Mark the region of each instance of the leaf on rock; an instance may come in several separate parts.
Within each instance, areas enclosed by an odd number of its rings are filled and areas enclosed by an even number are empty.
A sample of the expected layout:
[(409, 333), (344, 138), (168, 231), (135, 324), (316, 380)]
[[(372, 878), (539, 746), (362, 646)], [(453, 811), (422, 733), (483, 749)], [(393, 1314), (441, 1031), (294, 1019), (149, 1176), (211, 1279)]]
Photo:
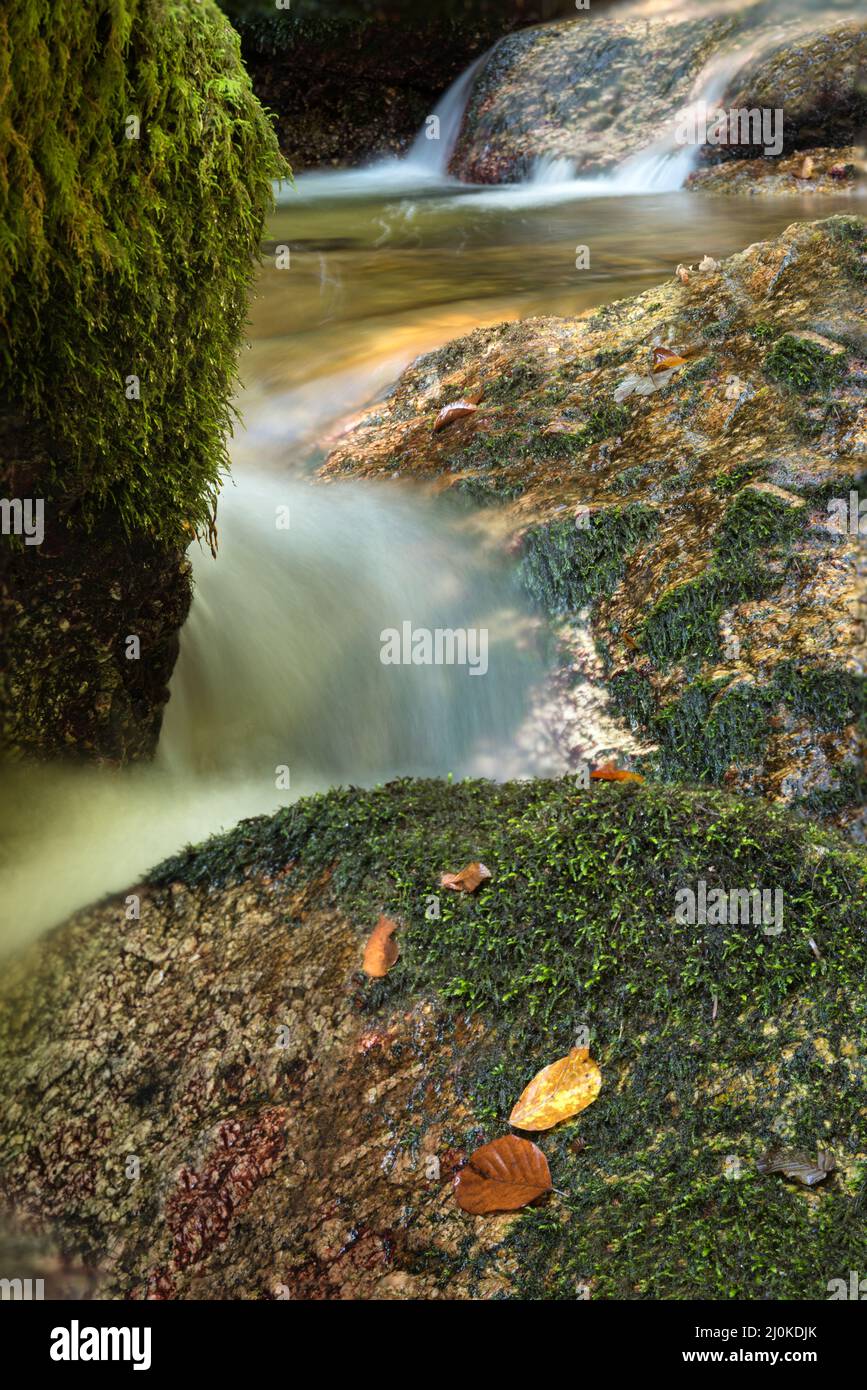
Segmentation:
[(564, 1057), (542, 1069), (524, 1090), (509, 1116), (509, 1123), (518, 1128), (537, 1131), (547, 1129), (580, 1112), (597, 1099), (602, 1083), (601, 1072), (596, 1062), (591, 1058), (587, 1047), (576, 1047)]
[(653, 358), (652, 370), (654, 374), (663, 371), (672, 370), (686, 364), (686, 359), (669, 348), (662, 346), (658, 346), (653, 349), (652, 359)]
[(482, 862), (474, 862), (467, 865), (458, 873), (442, 873), (440, 881), (442, 886), (458, 892), (473, 893), (484, 882), (491, 878), (491, 873)]
[(363, 962), (363, 970), (369, 977), (380, 978), (386, 975), (399, 958), (399, 949), (392, 936), (398, 924), (381, 914), (379, 919), (367, 942)]
[(463, 418), (475, 412), (478, 406), (470, 400), (463, 399), (443, 407), (437, 416), (433, 426), (434, 432), (438, 432), (446, 427), (455, 420)]
[(471, 1155), (466, 1165), (455, 1176), (454, 1189), (457, 1202), (462, 1209), (474, 1215), (517, 1210), (552, 1189), (551, 1175), (545, 1155), (533, 1142), (511, 1135), (506, 1135), (486, 1144)]
[(808, 1187), (812, 1187), (825, 1180), (836, 1167), (835, 1159), (830, 1152), (819, 1150), (816, 1160), (801, 1152), (786, 1152), (779, 1150), (771, 1150), (766, 1156), (758, 1161), (757, 1166), (760, 1173), (769, 1175), (777, 1172)]
[(613, 763), (609, 763), (590, 771), (590, 778), (594, 780), (615, 781), (627, 781), (641, 783), (645, 780), (640, 774), (624, 769), (620, 769)]

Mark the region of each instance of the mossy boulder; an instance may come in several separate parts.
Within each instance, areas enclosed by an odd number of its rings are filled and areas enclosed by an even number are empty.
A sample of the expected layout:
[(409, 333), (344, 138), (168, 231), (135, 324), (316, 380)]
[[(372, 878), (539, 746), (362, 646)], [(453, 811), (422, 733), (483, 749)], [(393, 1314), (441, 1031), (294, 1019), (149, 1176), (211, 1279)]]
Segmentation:
[[(493, 183), (521, 181), (539, 158), (570, 160), (581, 175), (609, 171), (626, 159), (676, 137), (676, 114), (704, 94), (709, 79), (701, 77), (710, 60), (726, 61), (738, 46), (755, 49), (755, 57), (737, 70), (718, 98), (721, 110), (783, 109), (783, 153), (856, 144), (867, 110), (862, 74), (867, 52), (867, 26), (831, 15), (805, 29), (803, 22), (781, 23), (754, 4), (734, 14), (682, 18), (585, 14), (501, 38), (476, 78), (451, 164), (453, 174), (469, 182)], [(738, 125), (725, 145), (704, 144), (696, 151), (700, 162), (753, 158), (764, 152)]]
[[(867, 886), (866, 852), (784, 811), (717, 791), (579, 783), (570, 778), (517, 784), (397, 782), (374, 791), (335, 791), (249, 823), (167, 862), (127, 893), (85, 911), (6, 965), (0, 992), (0, 1191), (13, 1241), (42, 1241), (87, 1276), (97, 1297), (216, 1298), (826, 1298), (829, 1281), (866, 1266), (864, 1125)], [(469, 1217), (454, 1203), (453, 1175), (475, 1147), (507, 1132), (511, 1106), (531, 1076), (569, 1049), (583, 1029), (604, 1077), (599, 1099), (579, 1116), (539, 1136), (557, 1189), (541, 1206), (508, 1216)], [(782, 894), (780, 920), (677, 921), (677, 894), (706, 887)], [(772, 1147), (834, 1154), (835, 1172), (813, 1191), (760, 1171), (758, 1161)], [(381, 911), (399, 922), (400, 961), (377, 982), (360, 973), (365, 941)], [(493, 875), (473, 897), (442, 891), (439, 874), (481, 856)]]
[[(211, 0), (76, 0), (53, 11), (49, 23), (35, 0), (11, 0), (0, 18), (0, 308), (6, 331), (0, 362), (2, 490), (6, 498), (37, 499), (44, 507), (44, 541), (28, 548), (20, 536), (4, 534), (0, 602), (14, 626), (5, 651), (11, 665), (0, 694), (3, 744), (14, 752), (43, 753), (63, 746), (111, 757), (132, 757), (153, 747), (169, 662), (165, 658), (190, 599), (182, 555), (193, 535), (211, 535), (232, 415), (230, 400), (248, 290), (273, 176), (284, 169), (271, 128), (241, 64), (237, 35)], [(98, 598), (97, 555), (105, 591), (115, 579), (122, 593), (108, 622), (88, 606)], [(118, 733), (128, 714), (114, 700), (130, 684), (139, 691), (143, 725)], [(131, 678), (123, 665), (125, 635), (139, 635), (148, 674)], [(100, 690), (91, 727), (85, 729), (68, 700), (91, 699)], [(146, 593), (157, 573), (163, 575), (160, 622)]]
[[(865, 657), (863, 537), (851, 520), (864, 496), (864, 387), (865, 227), (860, 219), (839, 217), (813, 224), (793, 224), (778, 238), (580, 318), (539, 318), (477, 331), (413, 363), (391, 392), (344, 433), (323, 467), (323, 475), (438, 477), (444, 484), (502, 505), (501, 526), (521, 553), (518, 572), (531, 593), (553, 615), (591, 626), (614, 700), (625, 718), (658, 746), (641, 767), (654, 777), (714, 782), (794, 803), (863, 837), (865, 793)], [(435, 433), (431, 427), (444, 404), (482, 393), (476, 412)], [(668, 347), (686, 359), (672, 375), (653, 373), (653, 350)]]

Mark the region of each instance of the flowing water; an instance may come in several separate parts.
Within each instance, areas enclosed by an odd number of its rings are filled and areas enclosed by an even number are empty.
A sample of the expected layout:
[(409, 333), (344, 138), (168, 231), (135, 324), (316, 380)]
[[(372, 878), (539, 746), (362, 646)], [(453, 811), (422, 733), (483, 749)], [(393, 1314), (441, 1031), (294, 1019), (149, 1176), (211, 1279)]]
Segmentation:
[[(45, 928), (88, 901), (131, 884), (161, 857), (251, 814), (270, 812), (296, 796), (343, 783), (371, 784), (398, 774), (519, 776), (562, 771), (569, 758), (540, 728), (552, 650), (514, 586), (513, 562), (500, 555), (481, 518), (406, 485), (314, 485), (310, 476), (332, 436), (356, 409), (378, 396), (413, 357), (475, 327), (533, 314), (570, 314), (644, 289), (707, 253), (720, 259), (801, 219), (848, 206), (843, 199), (717, 200), (679, 191), (687, 166), (669, 150), (654, 148), (604, 181), (575, 181), (567, 164), (549, 160), (523, 185), (485, 189), (460, 186), (444, 172), (471, 80), (467, 74), (440, 104), (440, 143), (419, 136), (407, 159), (383, 161), (363, 170), (305, 174), (282, 189), (270, 223), (241, 366), (243, 426), (233, 443), (233, 477), (220, 500), (218, 557), (193, 549), (196, 592), (174, 676), (157, 759), (147, 769), (20, 768), (7, 775), (0, 891), (5, 921), (0, 943), (7, 946)], [(475, 677), (466, 666), (386, 666), (380, 661), (381, 633), (407, 621), (417, 629), (484, 629), (489, 635), (488, 671)], [(572, 744), (592, 752), (616, 742), (601, 704), (588, 702)], [(576, 271), (576, 247), (589, 247), (590, 267)]]

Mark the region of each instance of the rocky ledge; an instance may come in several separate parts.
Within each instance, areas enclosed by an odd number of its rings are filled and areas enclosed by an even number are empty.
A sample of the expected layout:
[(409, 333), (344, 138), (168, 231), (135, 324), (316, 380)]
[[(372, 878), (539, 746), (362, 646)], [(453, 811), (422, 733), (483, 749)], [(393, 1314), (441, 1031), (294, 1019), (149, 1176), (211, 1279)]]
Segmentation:
[[(451, 164), (453, 174), (471, 183), (520, 182), (539, 159), (569, 159), (582, 176), (609, 171), (628, 157), (663, 146), (676, 135), (677, 115), (711, 87), (711, 63), (731, 68), (732, 76), (722, 84), (714, 109), (784, 111), (781, 154), (815, 148), (838, 149), (859, 140), (867, 112), (863, 74), (867, 56), (867, 25), (832, 15), (810, 24), (761, 19), (761, 7), (748, 4), (740, 15), (680, 19), (584, 15), (503, 37), (494, 47), (475, 81)], [(754, 130), (741, 130), (739, 123), (727, 131), (728, 144), (703, 144), (697, 153), (703, 163), (760, 156)], [(739, 65), (737, 55), (752, 50), (755, 56)]]
[[(87, 1288), (99, 1298), (828, 1298), (829, 1283), (867, 1265), (864, 1124), (867, 1028), (864, 970), (867, 876), (865, 851), (782, 810), (714, 791), (565, 780), (514, 784), (398, 782), (371, 792), (335, 791), (250, 823), (164, 864), (127, 893), (84, 911), (5, 967), (0, 992), (0, 1196), (8, 1221), (4, 1248), (23, 1250), (38, 1277), (40, 1248), (55, 1290)], [(555, 1190), (522, 1212), (473, 1217), (456, 1205), (453, 1178), (476, 1147), (507, 1133), (511, 1107), (532, 1076), (585, 1037), (603, 1078), (598, 1098), (580, 1114), (534, 1137), (547, 1158)], [(699, 901), (756, 889), (780, 903), (773, 916), (675, 912), (684, 891)], [(379, 980), (361, 973), (366, 941), (382, 911), (397, 923), (398, 963)], [(492, 875), (473, 895), (444, 890), (439, 876), (481, 858)], [(765, 1166), (768, 1150), (782, 1150), (785, 1165), (822, 1163), (807, 1187)]]
[[(658, 746), (640, 762), (644, 773), (667, 780), (706, 781), (792, 803), (865, 838), (865, 549), (863, 512), (865, 343), (863, 333), (867, 244), (862, 220), (839, 217), (791, 228), (718, 264), (708, 257), (659, 286), (579, 318), (538, 318), (480, 330), (414, 362), (384, 401), (373, 406), (339, 440), (322, 468), (324, 477), (412, 475), (502, 506), (499, 524), (520, 552), (520, 578), (550, 614), (569, 623), (586, 610), (613, 701), (625, 719)], [(442, 429), (433, 429), (443, 408), (464, 399), (468, 407)]]

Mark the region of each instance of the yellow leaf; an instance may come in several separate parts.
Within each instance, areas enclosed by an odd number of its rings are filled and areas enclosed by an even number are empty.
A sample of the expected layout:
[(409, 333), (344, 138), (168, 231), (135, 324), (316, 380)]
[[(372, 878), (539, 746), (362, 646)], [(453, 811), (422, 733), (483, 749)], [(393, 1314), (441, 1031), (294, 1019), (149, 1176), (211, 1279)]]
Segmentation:
[(598, 1065), (590, 1056), (588, 1047), (573, 1048), (568, 1055), (542, 1069), (526, 1087), (511, 1113), (509, 1123), (518, 1128), (534, 1131), (547, 1129), (585, 1109), (597, 1098), (603, 1081)]

